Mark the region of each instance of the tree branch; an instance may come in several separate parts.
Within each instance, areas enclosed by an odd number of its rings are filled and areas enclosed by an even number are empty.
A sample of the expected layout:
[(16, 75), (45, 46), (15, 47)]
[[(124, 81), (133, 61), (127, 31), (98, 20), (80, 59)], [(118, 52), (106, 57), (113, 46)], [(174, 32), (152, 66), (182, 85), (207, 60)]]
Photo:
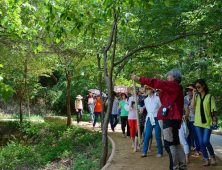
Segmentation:
[(153, 48), (157, 48), (161, 46), (175, 41), (189, 36), (201, 35), (205, 35), (221, 30), (222, 28), (219, 28), (210, 32), (204, 33), (192, 33), (181, 36), (178, 36), (178, 37), (167, 41), (161, 44), (153, 45), (151, 45), (140, 47), (134, 50), (128, 54), (122, 57), (122, 59), (121, 59), (115, 63), (114, 62), (114, 67), (121, 63), (123, 61), (137, 52), (142, 50), (145, 49)]
[(109, 41), (108, 46), (103, 49), (107, 52), (110, 48), (112, 44), (113, 38), (115, 27), (115, 22), (114, 22), (111, 33)]

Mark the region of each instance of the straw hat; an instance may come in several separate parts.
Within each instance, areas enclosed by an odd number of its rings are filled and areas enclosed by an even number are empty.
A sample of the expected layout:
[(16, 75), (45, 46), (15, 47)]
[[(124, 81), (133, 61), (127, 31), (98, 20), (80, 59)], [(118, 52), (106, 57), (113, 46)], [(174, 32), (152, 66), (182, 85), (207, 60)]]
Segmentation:
[(80, 95), (76, 95), (78, 96), (76, 98), (80, 99), (84, 98)]

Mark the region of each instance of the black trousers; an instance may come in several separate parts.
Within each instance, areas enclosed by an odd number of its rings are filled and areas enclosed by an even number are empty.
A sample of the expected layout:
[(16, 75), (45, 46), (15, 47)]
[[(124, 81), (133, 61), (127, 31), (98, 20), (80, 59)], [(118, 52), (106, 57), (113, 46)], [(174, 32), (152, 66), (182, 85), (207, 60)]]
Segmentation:
[[(179, 136), (179, 132), (178, 131), (180, 128), (182, 121), (178, 120), (170, 119), (166, 119), (168, 120), (163, 120), (163, 127), (164, 143), (165, 149), (169, 155), (170, 163), (169, 169), (172, 170), (178, 169), (181, 170), (187, 170), (185, 160), (185, 155), (183, 150), (180, 144)], [(179, 169), (178, 167), (179, 165)]]
[[(78, 109), (78, 112), (76, 112), (77, 116), (76, 114), (77, 118), (77, 122), (78, 124), (81, 120), (82, 122), (82, 116), (83, 112), (82, 114), (82, 109)], [(79, 117), (80, 114), (80, 119)]]
[(127, 136), (130, 136), (130, 128), (128, 122), (128, 116), (121, 116), (121, 126), (123, 134), (125, 134), (125, 128), (127, 125)]

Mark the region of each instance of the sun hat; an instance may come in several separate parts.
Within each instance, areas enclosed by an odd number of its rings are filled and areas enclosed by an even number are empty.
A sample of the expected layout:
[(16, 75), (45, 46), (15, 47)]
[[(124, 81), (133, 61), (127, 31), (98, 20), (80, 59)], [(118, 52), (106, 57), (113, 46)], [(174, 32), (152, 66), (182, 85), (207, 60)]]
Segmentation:
[(128, 93), (132, 92), (130, 91), (133, 90), (133, 87), (128, 87), (127, 90)]
[(147, 88), (151, 88), (155, 93), (156, 90), (155, 89), (149, 86), (145, 85), (144, 87), (145, 91)]
[(190, 83), (186, 88), (186, 90), (191, 89), (195, 89), (195, 85), (192, 83)]
[(76, 95), (78, 96), (76, 98), (80, 99), (84, 98), (80, 95)]
[(125, 93), (126, 97), (128, 97), (128, 93), (126, 92), (121, 92), (119, 95), (120, 99), (123, 93), (124, 95)]

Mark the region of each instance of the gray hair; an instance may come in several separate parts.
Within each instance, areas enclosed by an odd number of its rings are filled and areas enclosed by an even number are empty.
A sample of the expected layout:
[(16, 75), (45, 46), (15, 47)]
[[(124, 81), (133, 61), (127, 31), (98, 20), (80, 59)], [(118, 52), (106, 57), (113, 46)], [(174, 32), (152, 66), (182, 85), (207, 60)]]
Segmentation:
[(176, 82), (181, 83), (182, 79), (182, 75), (180, 71), (175, 69), (173, 69), (169, 71), (166, 73), (166, 77), (168, 75), (172, 75), (175, 79), (175, 81), (178, 81)]

